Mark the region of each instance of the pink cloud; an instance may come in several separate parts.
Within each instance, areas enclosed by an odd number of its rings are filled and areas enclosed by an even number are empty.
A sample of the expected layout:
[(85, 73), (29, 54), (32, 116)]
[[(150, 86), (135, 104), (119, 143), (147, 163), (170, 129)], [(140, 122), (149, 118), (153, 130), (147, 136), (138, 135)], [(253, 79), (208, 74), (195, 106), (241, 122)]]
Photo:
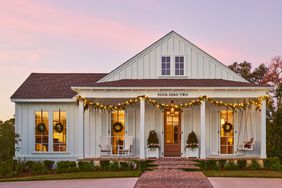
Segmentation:
[[(17, 31), (20, 37), (22, 32), (27, 33), (36, 33), (48, 35), (51, 37), (57, 37), (72, 41), (86, 43), (109, 48), (120, 49), (128, 48), (128, 46), (139, 49), (139, 48), (144, 46), (144, 42), (149, 38), (153, 38), (157, 35), (153, 34), (146, 29), (141, 28), (137, 28), (126, 23), (116, 21), (95, 16), (88, 16), (81, 14), (71, 12), (71, 11), (59, 9), (45, 3), (41, 3), (37, 1), (24, 1), (18, 0), (16, 1), (6, 1), (1, 5), (0, 12), (0, 27), (15, 31)], [(12, 37), (15, 36), (15, 32), (9, 35)]]

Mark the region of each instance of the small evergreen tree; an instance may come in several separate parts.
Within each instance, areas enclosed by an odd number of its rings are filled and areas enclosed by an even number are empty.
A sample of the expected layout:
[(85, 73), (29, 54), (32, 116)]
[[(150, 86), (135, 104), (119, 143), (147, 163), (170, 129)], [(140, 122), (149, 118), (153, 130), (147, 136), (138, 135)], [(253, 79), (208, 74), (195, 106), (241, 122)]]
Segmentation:
[(193, 149), (199, 148), (198, 147), (198, 140), (196, 135), (194, 131), (190, 132), (192, 133), (189, 133), (187, 141), (187, 146), (186, 147)]
[(159, 146), (159, 140), (156, 132), (154, 131), (156, 130), (151, 130), (148, 137), (147, 142), (148, 149), (149, 148), (158, 148)]

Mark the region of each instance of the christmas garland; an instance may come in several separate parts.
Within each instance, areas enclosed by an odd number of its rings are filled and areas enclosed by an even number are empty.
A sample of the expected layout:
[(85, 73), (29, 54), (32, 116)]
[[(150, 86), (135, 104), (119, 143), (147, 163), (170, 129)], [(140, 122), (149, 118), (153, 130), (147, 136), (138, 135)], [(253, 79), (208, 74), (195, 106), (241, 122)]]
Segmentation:
[(223, 129), (225, 133), (229, 133), (232, 129), (233, 131), (233, 125), (230, 123), (227, 122), (223, 124)]
[(118, 133), (122, 131), (123, 130), (123, 126), (121, 122), (117, 122), (113, 124), (113, 128), (114, 132)]
[(38, 125), (37, 123), (36, 130), (41, 133), (42, 133), (46, 131), (46, 129), (47, 129), (45, 124), (43, 123), (39, 123)]
[(63, 124), (59, 122), (60, 123), (56, 123), (54, 127), (55, 130), (59, 133), (61, 133), (64, 129), (64, 128)]

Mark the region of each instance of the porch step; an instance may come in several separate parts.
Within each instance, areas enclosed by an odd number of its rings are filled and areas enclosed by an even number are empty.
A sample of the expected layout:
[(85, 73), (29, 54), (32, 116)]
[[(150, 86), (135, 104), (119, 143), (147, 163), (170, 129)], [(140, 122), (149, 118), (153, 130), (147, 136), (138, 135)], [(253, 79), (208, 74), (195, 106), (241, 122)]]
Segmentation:
[(197, 162), (186, 158), (161, 158), (156, 160), (152, 163), (156, 165), (155, 167), (152, 167), (152, 170), (156, 170), (173, 169), (177, 169), (181, 170), (184, 169), (199, 170), (199, 167), (197, 166)]

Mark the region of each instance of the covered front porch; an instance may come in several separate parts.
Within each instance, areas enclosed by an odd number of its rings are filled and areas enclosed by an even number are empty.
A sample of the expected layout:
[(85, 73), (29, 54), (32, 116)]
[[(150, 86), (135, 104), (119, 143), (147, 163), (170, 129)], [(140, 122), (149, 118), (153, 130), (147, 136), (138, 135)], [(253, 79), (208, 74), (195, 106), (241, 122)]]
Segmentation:
[[(155, 130), (159, 140), (159, 157), (187, 157), (186, 149), (188, 133), (195, 132), (199, 141), (199, 158), (203, 159), (210, 158), (224, 157), (237, 158), (247, 157), (258, 158), (266, 158), (266, 116), (266, 99), (261, 97), (266, 95), (265, 90), (252, 90), (232, 89), (208, 89), (204, 90), (196, 89), (146, 89), (130, 89), (80, 88), (77, 90), (79, 97), (78, 124), (81, 129), (76, 133), (81, 139), (77, 146), (80, 152), (80, 159), (87, 158), (96, 158), (103, 157), (101, 150), (101, 140), (106, 139), (111, 148), (110, 157), (127, 157), (143, 159), (148, 158), (147, 149), (147, 139), (151, 130)], [(245, 150), (239, 149), (238, 145), (252, 138), (256, 138), (252, 150)], [(132, 138), (132, 147), (129, 155), (123, 155), (118, 152), (127, 143), (127, 138)], [(227, 123), (231, 124), (231, 130), (226, 131), (223, 125)], [(246, 104), (250, 103), (246, 109), (238, 107), (242, 104)], [(121, 130), (116, 130), (117, 121)], [(158, 105), (168, 106), (168, 108), (160, 108)], [(173, 113), (171, 106), (175, 107)], [(205, 95), (208, 98), (200, 98)], [(260, 110), (256, 109), (258, 106)]]

